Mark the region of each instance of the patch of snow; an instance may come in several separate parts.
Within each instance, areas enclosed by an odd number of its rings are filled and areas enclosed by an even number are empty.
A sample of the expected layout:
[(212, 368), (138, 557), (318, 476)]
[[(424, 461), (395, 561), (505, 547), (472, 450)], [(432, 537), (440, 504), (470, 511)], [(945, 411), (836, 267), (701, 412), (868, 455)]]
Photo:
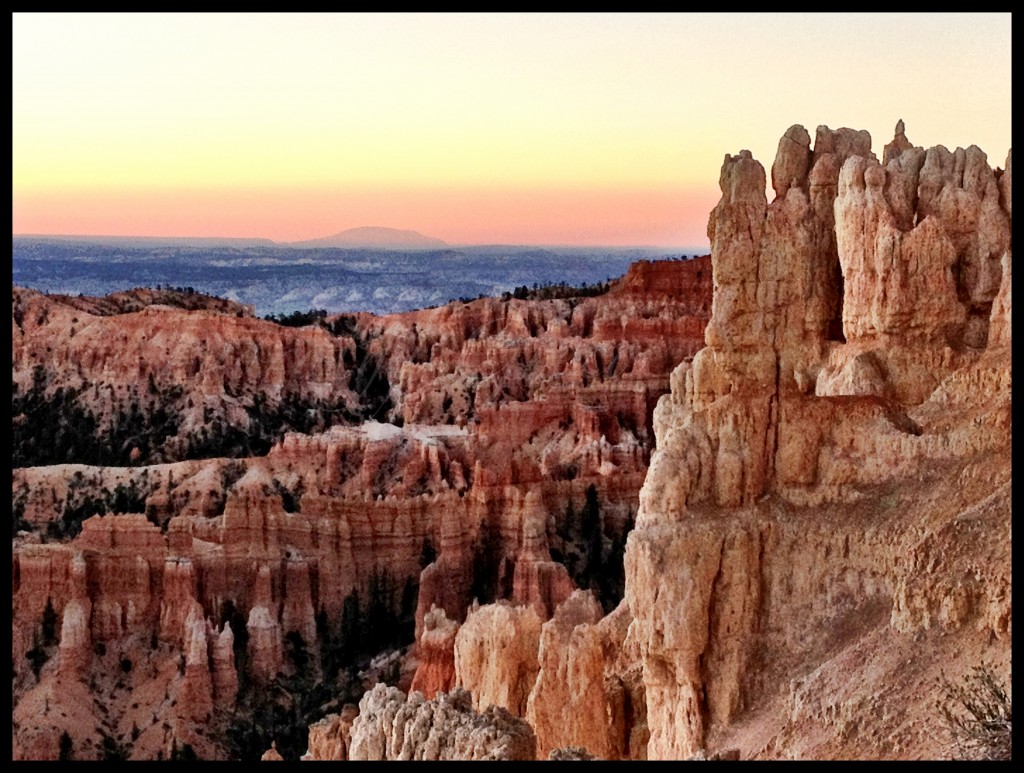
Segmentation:
[(392, 424), (373, 421), (369, 421), (359, 427), (370, 441), (376, 441), (390, 439), (403, 434), (402, 429)]
[(428, 425), (408, 424), (401, 428), (392, 424), (369, 421), (353, 429), (363, 432), (369, 440), (373, 441), (389, 439), (401, 436), (426, 444), (433, 444), (438, 437), (450, 437), (465, 436), (469, 433), (467, 428), (454, 425)]

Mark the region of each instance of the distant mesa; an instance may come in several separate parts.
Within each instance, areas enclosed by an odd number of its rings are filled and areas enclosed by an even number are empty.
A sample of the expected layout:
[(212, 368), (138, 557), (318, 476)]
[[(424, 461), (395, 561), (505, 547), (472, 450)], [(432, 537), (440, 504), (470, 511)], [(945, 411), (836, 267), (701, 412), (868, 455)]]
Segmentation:
[(444, 248), (448, 246), (445, 241), (424, 235), (415, 231), (380, 227), (358, 227), (343, 231), (332, 236), (311, 240), (287, 243), (287, 246), (297, 248), (365, 248), (407, 250), (433, 249)]

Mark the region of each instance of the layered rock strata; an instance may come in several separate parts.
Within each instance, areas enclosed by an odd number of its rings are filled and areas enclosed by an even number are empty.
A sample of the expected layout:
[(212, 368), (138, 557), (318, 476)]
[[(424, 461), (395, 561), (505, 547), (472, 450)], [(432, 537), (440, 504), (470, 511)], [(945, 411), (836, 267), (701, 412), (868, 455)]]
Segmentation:
[[(286, 433), (263, 457), (198, 459), (123, 468), (74, 464), (16, 469), (11, 496), (23, 530), (15, 536), (13, 570), (15, 652), (31, 652), (49, 613), (68, 626), (63, 668), (80, 675), (112, 713), (106, 733), (141, 758), (170, 753), (186, 744), (213, 757), (224, 753), (195, 733), (211, 710), (233, 707), (242, 683), (263, 685), (292, 675), (289, 647), (300, 641), (316, 677), (322, 632), (335, 637), (351, 600), (365, 613), (375, 589), (390, 588), (393, 614), (400, 615), (411, 592), (418, 634), (432, 605), (461, 622), (473, 599), (513, 598), (534, 605), (545, 619), (576, 586), (557, 559), (582, 548), (568, 543), (563, 521), (596, 491), (604, 554), (629, 528), (651, 447), (650, 408), (667, 387), (669, 367), (695, 350), (709, 310), (711, 273), (706, 259), (639, 264), (604, 297), (544, 302), (480, 301), (380, 320), (362, 314), (353, 329), (281, 328), (230, 306), (201, 304), (171, 309), (163, 296), (70, 300), (17, 290), (14, 307), (15, 383), (60, 402), (55, 389), (69, 390), (102, 424), (137, 397), (144, 422), (167, 400), (164, 387), (185, 377), (178, 365), (195, 371), (176, 400), (195, 414), (178, 428), (250, 423), (255, 399), (304, 399), (312, 410), (349, 405), (353, 374), (366, 366), (348, 356), (356, 342), (385, 357), (384, 340), (397, 343), (384, 368), (415, 361), (421, 376), (403, 386), (396, 369), (390, 390), (396, 413), (438, 422), (336, 426), (318, 434)], [(419, 651), (420, 663), (434, 670), (433, 693), (451, 687), (455, 643), (442, 636)], [(46, 666), (38, 686), (28, 658), (15, 658), (15, 700), (53, 680)], [(122, 660), (151, 677), (132, 679), (128, 694), (109, 676)], [(472, 411), (445, 385), (472, 372)], [(186, 333), (167, 355), (151, 351), (171, 328)], [(62, 355), (43, 362), (48, 338), (61, 338)], [(181, 448), (165, 437), (163, 458), (179, 458)], [(255, 347), (254, 358), (237, 354), (244, 345)], [(125, 464), (162, 458), (143, 453)], [(121, 356), (144, 363), (128, 368)]]
[[(992, 170), (980, 149), (914, 148), (901, 121), (879, 164), (866, 132), (819, 127), (814, 137), (797, 125), (785, 132), (770, 174), (776, 198), (765, 198), (766, 173), (747, 151), (724, 159), (721, 200), (710, 217), (714, 296), (706, 329), (711, 268), (706, 261), (638, 264), (603, 297), (540, 302), (486, 300), (384, 318), (357, 315), (335, 321), (334, 365), (314, 358), (336, 389), (304, 397), (354, 411), (365, 396), (351, 389), (372, 359), (388, 377), (389, 416), (405, 421), (284, 436), (265, 457), (119, 469), (72, 466), (16, 470), (12, 494), (25, 529), (14, 536), (15, 653), (15, 756), (54, 757), (53, 740), (67, 727), (84, 756), (97, 756), (113, 721), (89, 713), (66, 725), (63, 696), (86, 695), (105, 668), (129, 661), (132, 703), (111, 697), (117, 738), (133, 738), (136, 757), (169, 752), (179, 741), (216, 756), (197, 729), (238, 693), (234, 640), (244, 630), (248, 675), (262, 685), (289, 671), (284, 642), (306, 641), (340, 625), (347, 602), (405, 584), (413, 594), (418, 663), (411, 697), (380, 684), (352, 709), (310, 728), (309, 758), (623, 758), (928, 757), (948, 754), (934, 707), (939, 676), (986, 662), (1004, 677), (1010, 669), (1011, 167)], [(59, 373), (32, 373), (48, 335), (91, 308), (18, 291), (14, 308), (16, 384), (45, 390), (94, 378), (100, 365), (69, 345)], [(592, 499), (602, 504), (594, 556), (604, 555), (637, 515), (626, 552), (626, 599), (610, 615), (578, 591), (569, 559), (580, 559), (564, 522)], [(274, 369), (231, 387), (213, 355), (200, 364), (212, 416), (233, 411), (218, 389), (246, 401), (257, 385), (290, 383)], [(146, 513), (93, 516), (69, 543), (43, 543), (41, 529), (72, 529), (101, 490), (121, 504), (128, 486), (144, 499)], [(285, 333), (297, 369), (328, 330)], [(224, 338), (265, 335), (244, 313), (216, 326)], [(148, 317), (177, 313), (151, 306), (128, 314), (145, 331)], [(145, 375), (116, 369), (112, 383)]]
[[(603, 296), (549, 301), (485, 300), (384, 317), (347, 315), (297, 329), (251, 317), (251, 310), (215, 298), (160, 291), (139, 291), (101, 299), (77, 299), (15, 288), (12, 319), (13, 375), (17, 429), (41, 405), (53, 415), (53, 423), (72, 425), (63, 438), (78, 451), (47, 462), (150, 463), (265, 449), (290, 428), (321, 431), (331, 425), (400, 418), (407, 423), (464, 425), (501, 406), (523, 401), (541, 405), (540, 414), (566, 413), (571, 402), (614, 404), (626, 427), (646, 428), (647, 402), (658, 398), (670, 367), (696, 351), (709, 310), (711, 277), (706, 257), (692, 261), (640, 265)], [(16, 431), (15, 459), (51, 458), (58, 449), (35, 447), (31, 433)]]

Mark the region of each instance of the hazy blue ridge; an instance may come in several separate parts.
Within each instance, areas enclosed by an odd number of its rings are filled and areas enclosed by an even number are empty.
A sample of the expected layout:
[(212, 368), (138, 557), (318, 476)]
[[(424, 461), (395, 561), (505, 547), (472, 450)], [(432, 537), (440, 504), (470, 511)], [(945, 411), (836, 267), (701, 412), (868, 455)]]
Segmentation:
[(366, 248), (352, 249), (307, 247), (303, 249), (258, 245), (153, 244), (107, 243), (36, 237), (13, 238), (13, 284), (51, 293), (97, 296), (141, 286), (191, 287), (201, 292), (253, 305), (260, 316), (321, 307), (330, 313), (360, 311), (384, 314), (444, 304), (456, 299), (499, 294), (520, 287), (564, 282), (570, 285), (592, 284), (622, 275), (636, 260), (676, 258), (701, 254), (700, 248), (684, 249), (566, 247), (550, 248), (490, 245), (409, 252)]

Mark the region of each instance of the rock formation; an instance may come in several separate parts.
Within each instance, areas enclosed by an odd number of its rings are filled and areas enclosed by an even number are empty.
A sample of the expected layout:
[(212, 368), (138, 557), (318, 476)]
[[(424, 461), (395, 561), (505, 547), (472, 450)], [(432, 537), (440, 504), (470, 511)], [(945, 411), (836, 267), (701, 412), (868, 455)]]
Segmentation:
[(210, 655), (213, 688), (216, 705), (229, 710), (234, 706), (239, 687), (238, 674), (234, 654), (234, 636), (229, 622), (225, 621), (222, 629), (212, 643)]
[[(12, 309), (13, 382), (15, 386), (15, 460), (18, 465), (72, 461), (121, 465), (262, 452), (292, 427), (307, 432), (369, 419), (384, 421), (399, 416), (407, 423), (466, 425), (481, 411), (511, 401), (533, 401), (554, 384), (574, 392), (591, 392), (614, 399), (636, 389), (659, 391), (658, 383), (675, 363), (697, 351), (709, 308), (711, 276), (706, 258), (636, 270), (601, 297), (539, 302), (489, 299), (385, 317), (350, 315), (296, 329), (253, 318), (250, 311), (229, 302), (172, 292), (138, 291), (120, 298), (77, 299), (15, 288)], [(53, 414), (57, 447), (42, 447), (27, 429), (27, 412), (42, 407)], [(634, 427), (646, 424), (644, 402), (629, 414)], [(72, 443), (78, 450), (78, 459), (53, 454)]]
[(277, 750), (276, 742), (261, 756), (261, 761), (283, 761), (283, 758)]
[(248, 637), (248, 652), (251, 674), (257, 682), (266, 683), (273, 679), (283, 664), (283, 637), (275, 605), (272, 598), (269, 566), (262, 565), (257, 573), (254, 605), (250, 612), (246, 626)]
[[(321, 328), (289, 328), (247, 316), (239, 310), (197, 310), (185, 312), (163, 305), (148, 305), (136, 311), (98, 316), (67, 300), (16, 288), (13, 324), (13, 377), (17, 397), (31, 393), (37, 401), (55, 401), (59, 411), (91, 416), (97, 428), (136, 444), (130, 447), (101, 447), (91, 455), (109, 460), (102, 463), (126, 465), (138, 461), (174, 461), (221, 442), (215, 435), (248, 433), (250, 414), (269, 424), (281, 425), (276, 417), (290, 405), (342, 406), (358, 414), (358, 397), (350, 388), (350, 367), (356, 355), (352, 338), (336, 337)], [(16, 431), (15, 454), (49, 457), (53, 449), (23, 449)], [(132, 460), (131, 447), (139, 448)]]
[(440, 695), (432, 701), (426, 701), (420, 693), (413, 693), (408, 698), (400, 691), (380, 684), (364, 695), (360, 702), (359, 713), (352, 726), (349, 760), (401, 760), (422, 759), (445, 760), (531, 760), (535, 758), (536, 741), (528, 724), (498, 707), (491, 707), (480, 713), (473, 712), (469, 695), (463, 689)]
[(425, 615), (436, 607), (445, 615), (456, 621), (462, 620), (471, 599), (475, 535), (470, 533), (471, 522), (461, 502), (451, 502), (452, 506), (444, 509), (440, 516), (439, 533), (440, 552), (437, 559), (424, 568), (419, 579), (420, 585), (416, 615), (416, 639), (423, 635)]
[(358, 714), (358, 707), (350, 705), (346, 705), (340, 714), (331, 714), (327, 716), (310, 726), (307, 752), (301, 759), (309, 761), (344, 760), (349, 759), (349, 748), (351, 741), (351, 732), (353, 723)]
[[(594, 493), (603, 554), (616, 552), (631, 522), (653, 442), (650, 407), (668, 388), (671, 367), (697, 350), (710, 307), (712, 272), (708, 258), (640, 263), (602, 296), (545, 301), (485, 300), (383, 318), (354, 314), (305, 328), (281, 328), (229, 303), (166, 291), (140, 291), (98, 299), (47, 296), (16, 288), (13, 309), (16, 427), (33, 411), (46, 410), (56, 428), (53, 448), (94, 448), (96, 459), (126, 465), (60, 464), (15, 469), (11, 496), (21, 531), (14, 542), (14, 651), (31, 652), (51, 609), (66, 663), (113, 715), (107, 732), (139, 759), (168, 753), (187, 744), (199, 753), (222, 757), (226, 752), (195, 732), (213, 702), (212, 734), (220, 733), (218, 707), (249, 706), (245, 687), (295, 678), (294, 647), (309, 657), (302, 672), (321, 679), (321, 653), (335, 647), (344, 625), (361, 627), (375, 602), (398, 619), (415, 609), (420, 688), (433, 693), (450, 689), (456, 672), (454, 634), (445, 623), (424, 638), (423, 620), (434, 604), (454, 623), (464, 620), (472, 600), (517, 599), (549, 616), (575, 585), (559, 560), (583, 562), (585, 536), (563, 522)], [(371, 375), (379, 366), (393, 408), (376, 403), (378, 419), (401, 417), (406, 426), (370, 421), (350, 427), (384, 383)], [(15, 658), (15, 704), (36, 684), (29, 658)], [(123, 447), (102, 449), (72, 430), (95, 421), (97, 443), (116, 436)], [(71, 565), (80, 554), (89, 578), (82, 592), (73, 590)], [(521, 715), (536, 673), (515, 688)], [(112, 678), (122, 660), (132, 662), (130, 686)], [(49, 662), (40, 671), (44, 687), (52, 680)], [(237, 458), (189, 458), (212, 451)], [(530, 657), (536, 662), (539, 616)]]
[(410, 689), (422, 693), (427, 700), (433, 699), (437, 694), (450, 692), (456, 681), (455, 656), (454, 651), (457, 633), (459, 629), (459, 625), (446, 617), (443, 609), (433, 608), (423, 617), (423, 631), (416, 643), (419, 662)]
[[(874, 721), (905, 701), (922, 708), (935, 693), (899, 678), (888, 696), (854, 654), (863, 642), (906, 652), (908, 635), (934, 623), (959, 631), (969, 619), (999, 638), (1005, 629), (1007, 563), (994, 538), (1010, 508), (989, 507), (993, 527), (967, 550), (966, 564), (991, 567), (970, 584), (955, 579), (957, 570), (924, 579), (919, 567), (935, 564), (936, 549), (1008, 480), (1009, 360), (998, 353), (1006, 328), (1000, 259), (1009, 275), (1009, 202), (980, 150), (913, 149), (901, 125), (880, 166), (865, 133), (819, 127), (813, 151), (801, 126), (786, 132), (773, 168), (774, 202), (765, 202), (763, 169), (746, 151), (726, 157), (721, 176), (722, 197), (709, 222), (716, 288), (705, 348), (672, 374), (672, 391), (655, 410), (657, 444), (626, 553), (627, 601), (634, 617), (629, 637), (638, 643), (642, 660), (651, 758), (686, 758), (730, 743), (753, 755), (861, 756), (935, 754), (935, 742), (911, 719), (883, 726)], [(790, 720), (759, 740), (735, 730), (737, 718), (766, 711), (772, 688), (800, 667), (817, 667), (822, 679), (797, 693)], [(808, 746), (808, 726), (826, 726), (817, 746)], [(999, 660), (1006, 656), (998, 643), (974, 650)], [(935, 673), (941, 659), (923, 661), (918, 674)], [(974, 470), (982, 458), (992, 467), (983, 481)], [(812, 700), (842, 701), (807, 710)], [(883, 736), (895, 742), (883, 752), (878, 745)]]
[(516, 558), (513, 579), (512, 602), (518, 605), (534, 607), (541, 619), (549, 619), (556, 609), (574, 590), (574, 586), (565, 566), (552, 560), (547, 542), (546, 515), (538, 492), (530, 491), (523, 506), (522, 547)]
[(506, 602), (471, 609), (455, 640), (456, 683), (471, 693), (475, 710), (497, 705), (527, 719), (537, 734), (538, 759), (544, 759), (558, 743), (584, 747), (590, 755), (606, 759), (643, 759), (646, 740), (643, 685), (638, 673), (637, 653), (630, 650), (625, 640), (631, 617), (624, 603), (606, 617), (590, 592), (576, 591), (558, 607), (552, 619), (543, 624), (533, 606), (512, 606)]
[[(536, 301), (487, 299), (385, 317), (342, 315), (305, 328), (283, 328), (227, 303), (142, 292), (106, 299), (69, 299), (16, 289), (12, 310), (16, 459), (48, 461), (13, 471), (14, 756), (54, 759), (66, 731), (78, 758), (98, 758), (119, 744), (136, 759), (165, 757), (186, 744), (202, 757), (225, 757), (226, 708), (246, 712), (261, 695), (339, 674), (372, 628), (376, 647), (359, 655), (364, 694), (357, 712), (342, 695), (309, 731), (306, 759), (529, 759), (916, 758), (948, 755), (936, 702), (938, 678), (986, 662), (1002, 677), (1010, 674), (1012, 155), (994, 171), (981, 149), (915, 148), (901, 120), (879, 164), (866, 131), (792, 126), (783, 136), (770, 174), (775, 199), (765, 197), (766, 170), (745, 151), (724, 158), (720, 200), (709, 218), (710, 260), (639, 262), (603, 296)], [(396, 665), (410, 695), (378, 683), (384, 664)], [(606, 584), (627, 534), (623, 585)]]
[(86, 563), (81, 555), (76, 555), (71, 564), (71, 598), (64, 607), (60, 636), (59, 653), (59, 674), (64, 677), (81, 678), (87, 671), (91, 656), (91, 638), (89, 625), (91, 609), (91, 603), (87, 594)]
[(540, 669), (527, 706), (526, 717), (537, 736), (537, 753), (542, 759), (559, 746), (569, 745), (583, 748), (599, 759), (613, 759), (618, 756), (605, 686), (605, 671), (601, 638), (595, 626), (602, 616), (601, 607), (589, 593), (577, 591), (559, 606), (553, 618), (543, 625), (538, 656)]
[(197, 615), (192, 613), (186, 623), (186, 660), (184, 678), (179, 693), (179, 698), (188, 711), (191, 719), (198, 723), (208, 723), (213, 709), (213, 693), (214, 687), (209, 662), (209, 647), (206, 622)]
[(525, 717), (528, 697), (535, 683), (539, 668), (538, 655), (541, 626), (542, 621), (533, 607), (516, 607), (504, 602), (472, 609), (456, 635), (454, 649), (456, 683), (471, 693), (474, 710), (481, 711), (492, 705), (506, 709), (515, 716)]
[(173, 557), (166, 560), (164, 565), (163, 580), (164, 591), (160, 611), (159, 631), (161, 639), (179, 644), (183, 643), (189, 632), (185, 623), (198, 605), (196, 598), (197, 587), (194, 566), (190, 558), (184, 557)]

